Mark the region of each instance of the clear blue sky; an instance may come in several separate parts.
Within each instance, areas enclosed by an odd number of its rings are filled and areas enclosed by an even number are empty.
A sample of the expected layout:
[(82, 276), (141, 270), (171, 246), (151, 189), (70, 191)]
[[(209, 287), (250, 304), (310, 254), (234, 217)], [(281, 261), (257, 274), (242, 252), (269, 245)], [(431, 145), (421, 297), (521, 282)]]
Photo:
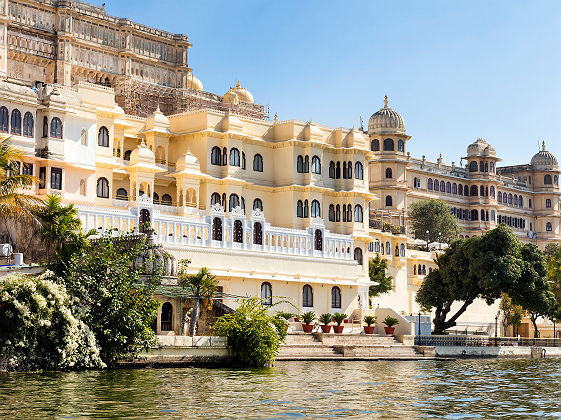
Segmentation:
[(407, 149), (415, 156), (435, 160), (441, 152), (446, 163), (458, 162), (469, 143), (481, 136), (495, 147), (504, 164), (526, 163), (537, 150), (538, 141), (545, 140), (549, 149), (561, 160), (561, 0), (542, 0), (338, 1), (265, 1), (105, 0), (108, 13), (169, 31), (188, 35), (193, 46), (190, 50), (189, 65), (208, 91), (223, 94), (238, 80), (254, 94), (256, 102), (270, 106), (271, 116), (277, 111), (280, 119), (310, 120), (335, 127), (358, 127), (360, 115), (367, 126), (368, 117), (382, 106), (384, 93), (389, 96), (391, 106), (404, 117), (407, 133), (412, 136)]

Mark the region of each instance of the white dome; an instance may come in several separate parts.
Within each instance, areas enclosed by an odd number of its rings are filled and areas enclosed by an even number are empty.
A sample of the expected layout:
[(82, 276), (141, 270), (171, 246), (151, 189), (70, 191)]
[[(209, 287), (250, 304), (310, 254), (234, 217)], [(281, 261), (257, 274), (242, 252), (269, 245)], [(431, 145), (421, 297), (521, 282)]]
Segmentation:
[(160, 111), (159, 104), (156, 110), (147, 118), (144, 131), (151, 131), (153, 130), (163, 132), (168, 132), (170, 124), (169, 119)]
[(223, 102), (226, 103), (230, 103), (236, 105), (240, 104), (239, 103), (239, 98), (237, 94), (231, 90), (230, 89), (223, 97)]
[[(238, 80), (235, 87), (230, 89), (224, 96), (224, 102), (228, 102), (226, 99), (227, 95), (232, 92), (236, 94), (240, 102), (241, 101), (248, 102), (250, 103), (254, 103), (254, 99), (252, 94), (247, 89), (242, 87), (239, 81)], [(232, 103), (234, 102), (229, 102)]]
[(368, 125), (368, 134), (405, 134), (405, 128), (403, 119), (399, 113), (388, 107), (388, 101), (387, 96), (385, 96), (384, 103), (384, 107), (382, 108), (371, 116)]
[(153, 152), (149, 149), (143, 141), (138, 147), (132, 151), (130, 158), (130, 164), (131, 166), (135, 165), (146, 166), (146, 165), (153, 166), (155, 165), (155, 156)]
[(542, 149), (538, 153), (533, 156), (531, 160), (531, 164), (535, 169), (544, 170), (558, 170), (558, 162), (555, 156), (550, 152), (545, 149), (545, 142), (542, 142)]
[(187, 87), (193, 89), (201, 91), (203, 91), (203, 86), (202, 82), (198, 79), (191, 73), (187, 75)]
[(189, 147), (187, 152), (178, 158), (176, 162), (176, 168), (177, 172), (185, 170), (191, 171), (200, 172), (200, 163), (198, 159), (191, 152)]

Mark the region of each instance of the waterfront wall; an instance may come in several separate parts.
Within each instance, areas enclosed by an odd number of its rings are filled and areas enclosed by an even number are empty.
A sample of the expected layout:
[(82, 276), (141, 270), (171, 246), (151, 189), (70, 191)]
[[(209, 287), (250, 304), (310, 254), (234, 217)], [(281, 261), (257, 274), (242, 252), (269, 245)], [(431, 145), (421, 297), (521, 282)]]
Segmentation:
[(434, 347), (428, 346), (414, 346), (418, 351), (426, 356), (433, 357), (457, 358), (470, 357), (493, 358), (561, 358), (561, 347), (548, 347), (496, 346), (438, 346)]

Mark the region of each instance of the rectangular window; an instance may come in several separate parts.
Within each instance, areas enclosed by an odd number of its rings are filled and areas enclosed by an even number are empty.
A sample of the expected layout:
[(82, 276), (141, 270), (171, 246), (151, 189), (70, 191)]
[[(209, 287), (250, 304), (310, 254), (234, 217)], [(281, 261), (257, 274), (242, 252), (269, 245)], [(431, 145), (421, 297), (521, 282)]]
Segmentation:
[(60, 168), (51, 168), (51, 189), (63, 190), (62, 189), (62, 169)]
[(23, 166), (23, 174), (26, 175), (33, 175), (33, 164), (31, 163), (24, 163)]
[(529, 199), (529, 208), (532, 208), (532, 199)]
[(46, 178), (46, 167), (40, 167), (39, 170), (39, 178), (40, 182), (39, 183), (39, 187), (40, 189), (44, 189), (45, 188)]

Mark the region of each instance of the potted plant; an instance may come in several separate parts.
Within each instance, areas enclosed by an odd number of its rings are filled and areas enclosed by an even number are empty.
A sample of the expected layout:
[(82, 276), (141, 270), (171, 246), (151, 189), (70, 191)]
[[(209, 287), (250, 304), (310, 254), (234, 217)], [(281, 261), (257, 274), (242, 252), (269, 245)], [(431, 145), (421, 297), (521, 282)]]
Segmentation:
[(389, 335), (393, 335), (395, 330), (394, 324), (395, 325), (399, 324), (399, 322), (397, 319), (392, 317), (388, 315), (384, 320), (382, 324), (387, 325), (384, 328), (386, 334)]
[(316, 319), (316, 315), (313, 311), (309, 311), (302, 314), (302, 327), (304, 332), (311, 333), (313, 330), (313, 326), (312, 322)]
[(333, 327), (334, 331), (334, 332), (339, 334), (343, 332), (344, 326), (340, 325), (342, 324), (346, 318), (346, 315), (343, 313), (339, 313), (337, 312), (332, 315), (332, 319), (337, 325)]
[(279, 319), (283, 319), (285, 322), (286, 328), (288, 331), (289, 323), (289, 319), (293, 317), (293, 314), (286, 312), (280, 311), (282, 312), (278, 312), (276, 315)]
[(330, 333), (331, 327), (331, 325), (327, 325), (332, 321), (332, 315), (329, 313), (325, 313), (320, 315), (318, 319), (321, 324), (320, 326), (321, 328), (323, 333)]
[(374, 325), (376, 321), (376, 317), (371, 315), (365, 315), (363, 319), (364, 323), (366, 323), (366, 326), (364, 326), (364, 330), (365, 334), (373, 334), (375, 326)]

